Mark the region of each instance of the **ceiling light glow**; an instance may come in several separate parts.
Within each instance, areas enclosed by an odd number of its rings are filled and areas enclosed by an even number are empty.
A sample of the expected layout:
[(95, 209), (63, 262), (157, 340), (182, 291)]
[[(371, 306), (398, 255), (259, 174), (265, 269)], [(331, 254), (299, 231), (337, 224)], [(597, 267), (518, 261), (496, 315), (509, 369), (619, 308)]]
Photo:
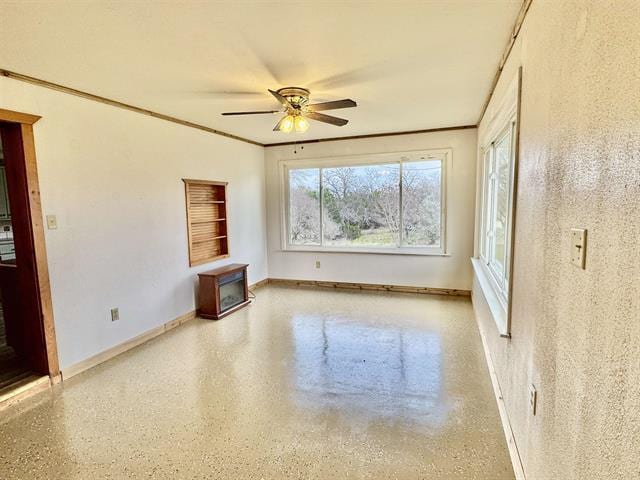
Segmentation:
[(309, 123), (307, 119), (301, 115), (297, 115), (295, 119), (295, 128), (296, 132), (303, 133), (307, 131), (309, 127)]
[(281, 125), (280, 126), (280, 131), (287, 133), (289, 133), (293, 130), (294, 126), (294, 117), (291, 115), (287, 115), (282, 121)]

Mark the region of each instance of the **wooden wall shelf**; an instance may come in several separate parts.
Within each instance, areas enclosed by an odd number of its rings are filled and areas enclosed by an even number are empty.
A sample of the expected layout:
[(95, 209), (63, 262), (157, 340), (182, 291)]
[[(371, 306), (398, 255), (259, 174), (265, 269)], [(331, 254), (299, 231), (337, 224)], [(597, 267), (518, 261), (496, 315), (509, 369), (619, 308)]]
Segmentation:
[(186, 207), (189, 251), (189, 266), (195, 266), (221, 259), (229, 256), (227, 225), (227, 211), (226, 207), (227, 197), (226, 188), (228, 182), (220, 182), (201, 180), (183, 179), (185, 186)]

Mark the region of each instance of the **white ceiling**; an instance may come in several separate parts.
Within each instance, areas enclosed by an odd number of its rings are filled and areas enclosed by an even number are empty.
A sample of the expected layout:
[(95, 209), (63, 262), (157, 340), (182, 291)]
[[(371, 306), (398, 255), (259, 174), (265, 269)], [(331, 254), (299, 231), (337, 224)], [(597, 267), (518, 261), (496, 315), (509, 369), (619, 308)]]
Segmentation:
[[(0, 0), (0, 68), (11, 70), (190, 121), (264, 143), (413, 130), (475, 124), (518, 13), (522, 0), (322, 1), (99, 1), (33, 2)], [(358, 102), (358, 108), (325, 112), (351, 120), (345, 128), (313, 122), (306, 135), (272, 132), (277, 116), (221, 117), (220, 112), (278, 108), (278, 104), (266, 90), (287, 86), (309, 87), (313, 103), (350, 97)]]

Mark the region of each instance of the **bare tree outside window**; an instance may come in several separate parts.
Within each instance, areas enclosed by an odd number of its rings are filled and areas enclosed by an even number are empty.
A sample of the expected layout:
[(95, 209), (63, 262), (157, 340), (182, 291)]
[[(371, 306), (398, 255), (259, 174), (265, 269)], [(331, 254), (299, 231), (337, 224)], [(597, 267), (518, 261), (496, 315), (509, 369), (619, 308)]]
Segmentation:
[(496, 143), (494, 147), (494, 159), (495, 183), (495, 200), (493, 216), (494, 220), (494, 232), (493, 239), (494, 245), (492, 263), (498, 272), (505, 272), (505, 267), (507, 236), (507, 228), (509, 205), (509, 198), (511, 158), (511, 132), (509, 129)]
[(441, 199), (442, 195), (441, 188), (441, 162), (437, 160), (430, 160), (426, 161), (408, 162), (403, 164), (403, 193), (402, 197), (403, 203), (403, 243), (411, 246), (439, 246), (441, 230)]
[(324, 244), (330, 246), (398, 246), (399, 210), (399, 163), (389, 165), (370, 165), (354, 167), (340, 167), (323, 169), (323, 197), (324, 225), (330, 227), (324, 229)]
[(291, 244), (296, 245), (320, 245), (320, 186), (319, 169), (313, 168), (311, 169), (301, 169), (291, 170), (289, 174), (289, 195), (290, 217), (289, 235)]
[(318, 168), (289, 169), (289, 236), (291, 245), (317, 245), (329, 247), (377, 247), (381, 248), (410, 247), (441, 247), (442, 183), (442, 161), (438, 159)]

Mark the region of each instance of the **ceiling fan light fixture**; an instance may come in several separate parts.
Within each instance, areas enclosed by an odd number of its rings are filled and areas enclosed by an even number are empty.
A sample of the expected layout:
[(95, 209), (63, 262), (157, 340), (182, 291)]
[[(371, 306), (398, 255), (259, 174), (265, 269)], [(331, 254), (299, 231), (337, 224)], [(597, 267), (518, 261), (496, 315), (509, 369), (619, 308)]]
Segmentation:
[(283, 118), (282, 122), (280, 125), (280, 131), (284, 132), (285, 133), (291, 133), (294, 128), (295, 120), (293, 116), (289, 114)]
[(299, 115), (295, 117), (295, 131), (299, 133), (303, 133), (307, 131), (309, 127), (309, 122), (306, 118), (301, 115)]
[(270, 110), (235, 112), (222, 112), (223, 116), (248, 115), (275, 113), (284, 114), (272, 130), (276, 132), (290, 133), (294, 131), (298, 133), (305, 133), (310, 127), (309, 121), (312, 120), (340, 127), (344, 126), (350, 121), (346, 119), (321, 113), (323, 111), (356, 107), (357, 103), (351, 99), (346, 99), (310, 104), (309, 99), (310, 91), (304, 88), (296, 87), (285, 87), (276, 91), (269, 89), (269, 93), (278, 100), (281, 105), (282, 110)]

